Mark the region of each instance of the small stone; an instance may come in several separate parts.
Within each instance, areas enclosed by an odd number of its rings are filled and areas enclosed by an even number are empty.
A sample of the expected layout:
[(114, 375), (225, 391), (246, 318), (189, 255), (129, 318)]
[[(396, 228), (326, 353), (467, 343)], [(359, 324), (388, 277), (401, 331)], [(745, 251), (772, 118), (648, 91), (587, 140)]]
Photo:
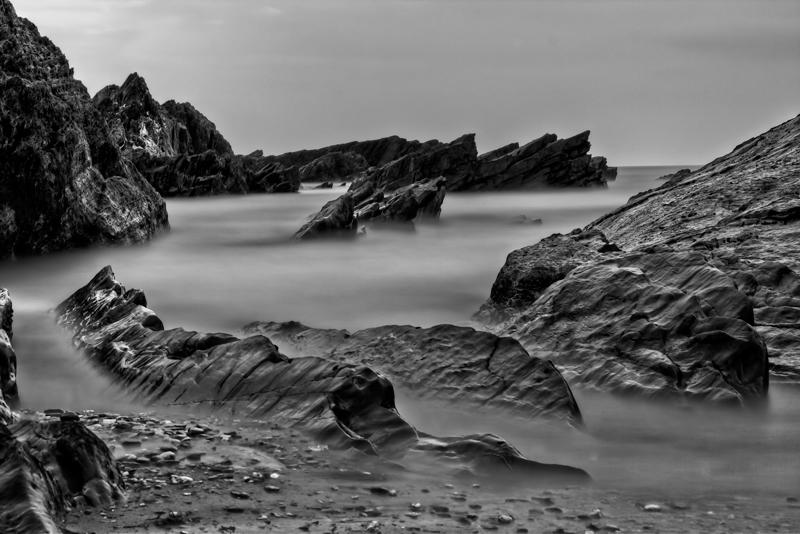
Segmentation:
[(497, 521), (502, 524), (507, 524), (511, 523), (515, 520), (514, 519), (511, 515), (501, 514), (497, 516)]
[(270, 485), (266, 485), (265, 487), (264, 485), (264, 490), (268, 493), (276, 493), (280, 492), (280, 488), (276, 486)]
[(660, 512), (661, 510), (661, 506), (657, 504), (648, 504), (643, 507), (643, 511), (650, 512)]
[(235, 498), (240, 499), (249, 499), (250, 495), (245, 492), (240, 491), (236, 490), (230, 490), (230, 494)]
[(60, 420), (63, 422), (75, 422), (80, 420), (80, 415), (76, 413), (72, 412), (67, 412), (60, 415)]

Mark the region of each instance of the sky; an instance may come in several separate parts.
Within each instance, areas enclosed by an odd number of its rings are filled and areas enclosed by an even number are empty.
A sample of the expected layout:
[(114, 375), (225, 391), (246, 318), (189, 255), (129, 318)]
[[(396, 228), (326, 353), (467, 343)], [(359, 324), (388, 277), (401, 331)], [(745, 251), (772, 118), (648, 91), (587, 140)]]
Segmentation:
[(800, 1), (584, 1), (290, 0), (11, 0), (19, 15), (30, 19), (61, 48), (92, 96), (106, 84), (121, 84), (132, 71), (143, 76), (156, 100), (188, 101), (213, 121), (238, 154), (260, 149), (269, 154), (396, 135), (410, 139), (450, 141), (465, 133), (476, 133), (479, 153), (553, 132), (563, 138), (591, 129), (592, 154), (607, 156), (610, 165), (700, 165), (728, 152), (736, 145), (800, 113)]

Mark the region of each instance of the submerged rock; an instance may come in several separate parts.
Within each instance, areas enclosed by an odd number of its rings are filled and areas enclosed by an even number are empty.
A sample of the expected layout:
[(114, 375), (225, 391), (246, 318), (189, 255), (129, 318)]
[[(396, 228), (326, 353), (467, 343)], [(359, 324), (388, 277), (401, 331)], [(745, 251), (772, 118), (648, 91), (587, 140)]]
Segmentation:
[(168, 226), (166, 206), (163, 200), (121, 152), (103, 117), (80, 82), (74, 79), (69, 63), (60, 50), (48, 39), (40, 35), (34, 24), (17, 16), (9, 1), (0, 2), (0, 37), (3, 58), (0, 71), (0, 162), (0, 258), (21, 254), (35, 254), (97, 244), (127, 244), (145, 241)]
[[(402, 458), (412, 450), (424, 453), (431, 447), (430, 437), (423, 437), (399, 415), (394, 403), (394, 390), (388, 379), (367, 366), (346, 360), (311, 356), (288, 359), (265, 336), (257, 335), (243, 339), (223, 334), (204, 334), (176, 329), (166, 330), (153, 312), (143, 306), (141, 292), (125, 289), (115, 278), (109, 266), (57, 308), (59, 324), (72, 331), (76, 344), (84, 350), (92, 361), (109, 373), (141, 401), (161, 405), (180, 405), (201, 412), (234, 414), (238, 417), (254, 417), (303, 430), (321, 442), (339, 448), (350, 448), (390, 458)], [(462, 441), (474, 442), (470, 437), (437, 441), (434, 453), (473, 467), (472, 473), (492, 473), (535, 480), (556, 476), (578, 482), (589, 480), (584, 471), (568, 467), (538, 464), (527, 459), (501, 438), (485, 436), (480, 446), (463, 446)], [(475, 365), (483, 361), (491, 371), (501, 375), (513, 352), (503, 349), (495, 363), (477, 358)], [(401, 354), (386, 355), (400, 362)], [(518, 351), (512, 359), (528, 356)], [(454, 341), (458, 334), (450, 332), (449, 339)], [(490, 351), (490, 342), (481, 351)], [(473, 336), (492, 336), (473, 332)]]

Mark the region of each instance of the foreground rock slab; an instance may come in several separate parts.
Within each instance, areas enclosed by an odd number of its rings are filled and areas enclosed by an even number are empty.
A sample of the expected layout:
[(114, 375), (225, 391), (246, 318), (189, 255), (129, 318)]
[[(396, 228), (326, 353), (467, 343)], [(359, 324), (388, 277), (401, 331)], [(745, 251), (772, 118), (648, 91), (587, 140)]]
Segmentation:
[(266, 337), (258, 335), (242, 339), (225, 334), (203, 334), (180, 329), (164, 330), (161, 320), (148, 308), (142, 291), (127, 290), (116, 280), (110, 267), (106, 267), (57, 308), (59, 324), (73, 332), (76, 344), (85, 351), (92, 361), (108, 372), (141, 401), (157, 405), (180, 406), (202, 413), (234, 414), (238, 417), (264, 418), (299, 429), (323, 443), (342, 449), (352, 448), (368, 454), (399, 460), (414, 451), (455, 461), (466, 473), (518, 477), (531, 480), (560, 479), (578, 482), (588, 480), (588, 475), (580, 469), (542, 464), (526, 459), (506, 441), (490, 434), (439, 439), (420, 434), (400, 416), (394, 404), (394, 390), (388, 379), (360, 363), (315, 357), (287, 358)]
[(420, 398), (435, 402), (455, 404), (467, 409), (486, 409), (527, 419), (538, 418), (562, 419), (576, 425), (582, 424), (580, 410), (566, 382), (552, 363), (529, 355), (516, 340), (464, 327), (441, 325), (430, 328), (420, 328), (409, 326), (385, 326), (358, 331), (352, 334), (343, 330), (314, 329), (296, 322), (282, 323), (255, 322), (243, 327), (244, 335), (265, 335), (296, 355), (319, 355), (327, 359), (359, 363), (369, 366)]

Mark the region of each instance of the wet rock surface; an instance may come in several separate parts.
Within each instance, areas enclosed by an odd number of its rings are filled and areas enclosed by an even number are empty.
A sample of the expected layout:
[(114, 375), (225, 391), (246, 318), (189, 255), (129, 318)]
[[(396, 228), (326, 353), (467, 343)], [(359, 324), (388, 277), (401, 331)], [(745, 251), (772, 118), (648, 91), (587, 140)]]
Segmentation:
[(2, 60), (0, 67), (0, 165), (0, 258), (25, 254), (35, 254), (97, 244), (127, 244), (145, 241), (169, 225), (164, 201), (120, 151), (102, 115), (90, 98), (83, 84), (74, 79), (69, 63), (57, 46), (40, 34), (33, 23), (17, 16), (12, 5), (5, 0), (0, 5), (0, 37)]
[(582, 423), (580, 411), (563, 377), (550, 362), (530, 356), (516, 340), (464, 327), (441, 325), (430, 328), (418, 328), (410, 326), (386, 326), (362, 330), (351, 334), (343, 330), (314, 329), (296, 322), (284, 323), (255, 322), (244, 327), (243, 335), (265, 335), (293, 355), (316, 355), (335, 361), (356, 362), (370, 367), (420, 398), (433, 402), (450, 403), (465, 407), (484, 408), (529, 420), (538, 417), (565, 420), (577, 425)]
[[(257, 335), (243, 339), (224, 334), (201, 334), (180, 329), (166, 330), (152, 311), (142, 305), (146, 302), (141, 291), (124, 289), (107, 266), (88, 285), (78, 291), (57, 308), (59, 323), (73, 332), (76, 344), (85, 351), (91, 360), (110, 374), (141, 401), (157, 405), (180, 406), (198, 413), (235, 414), (239, 417), (262, 418), (300, 430), (327, 445), (401, 461), (409, 455), (447, 459), (453, 470), (471, 475), (489, 475), (540, 481), (556, 479), (585, 482), (589, 477), (584, 471), (566, 466), (540, 464), (525, 458), (507, 442), (490, 434), (452, 438), (434, 438), (419, 433), (400, 416), (394, 405), (394, 390), (389, 380), (361, 363), (316, 357), (286, 358), (265, 336)], [(497, 361), (506, 361), (504, 353)], [(503, 373), (500, 364), (496, 372)]]
[(570, 382), (595, 388), (647, 396), (678, 395), (717, 401), (743, 401), (766, 394), (770, 368), (774, 379), (793, 382), (800, 376), (796, 337), (800, 306), (796, 246), (800, 242), (793, 204), (800, 187), (800, 116), (738, 146), (733, 152), (692, 173), (678, 173), (660, 187), (632, 198), (626, 205), (568, 235), (553, 235), (537, 244), (510, 253), (493, 286), (491, 296), (474, 317), (497, 334), (515, 337), (534, 355), (552, 359)]

